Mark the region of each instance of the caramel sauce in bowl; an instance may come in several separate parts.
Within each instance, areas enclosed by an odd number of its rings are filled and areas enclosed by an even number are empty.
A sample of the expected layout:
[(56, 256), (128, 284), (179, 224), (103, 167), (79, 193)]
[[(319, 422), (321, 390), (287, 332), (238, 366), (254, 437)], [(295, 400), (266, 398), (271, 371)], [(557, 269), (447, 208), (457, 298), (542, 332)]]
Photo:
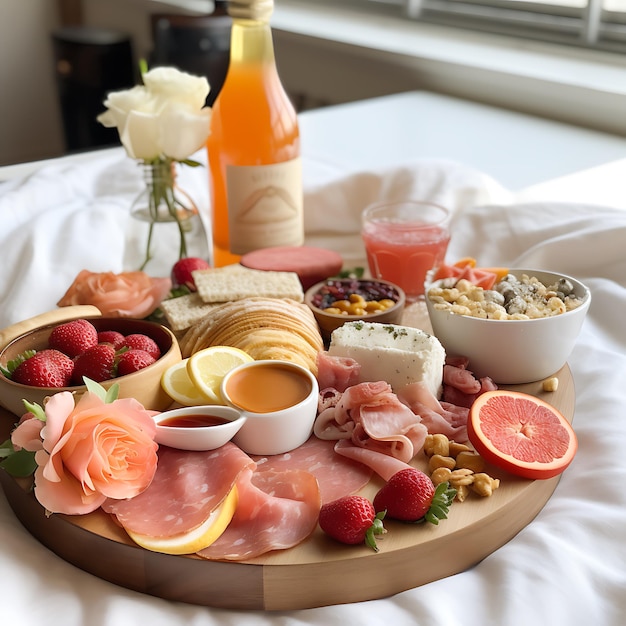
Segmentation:
[(238, 366), (226, 374), (221, 384), (221, 393), (224, 400), (229, 406), (239, 409), (246, 418), (246, 422), (233, 439), (234, 443), (249, 454), (262, 455), (274, 455), (290, 451), (302, 445), (311, 435), (317, 410), (319, 389), (316, 378), (309, 370), (292, 362), (279, 360), (258, 360)]
[(179, 449), (199, 451), (217, 449), (232, 439), (246, 422), (246, 418), (238, 409), (231, 407), (212, 405), (176, 408), (153, 415), (157, 429), (155, 440), (161, 445)]

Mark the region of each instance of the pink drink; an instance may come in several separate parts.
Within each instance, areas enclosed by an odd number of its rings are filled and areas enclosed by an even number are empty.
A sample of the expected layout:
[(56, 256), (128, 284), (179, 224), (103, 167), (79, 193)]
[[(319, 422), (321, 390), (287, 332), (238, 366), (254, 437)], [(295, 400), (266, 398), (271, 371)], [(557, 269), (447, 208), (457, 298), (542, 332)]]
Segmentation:
[[(415, 300), (424, 293), (424, 284), (427, 272), (443, 263), (450, 238), (450, 234), (446, 224), (447, 216), (445, 209), (431, 205), (415, 203), (415, 211), (406, 203), (398, 203), (403, 209), (400, 215), (395, 217), (389, 213), (393, 207), (372, 208), (365, 210), (362, 235), (366, 250), (369, 268), (373, 277), (385, 279), (398, 285), (405, 291), (408, 300)], [(424, 219), (412, 219), (414, 212), (423, 213)], [(432, 216), (426, 213), (433, 207), (438, 213)]]

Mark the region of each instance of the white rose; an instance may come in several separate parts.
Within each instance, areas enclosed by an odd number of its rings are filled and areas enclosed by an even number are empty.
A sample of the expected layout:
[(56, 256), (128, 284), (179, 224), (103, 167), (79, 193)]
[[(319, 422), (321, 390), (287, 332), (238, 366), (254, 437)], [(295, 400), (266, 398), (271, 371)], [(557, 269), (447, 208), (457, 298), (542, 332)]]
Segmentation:
[(96, 118), (106, 127), (117, 127), (121, 142), (131, 157), (148, 161), (165, 156), (177, 160), (184, 160), (203, 146), (208, 138), (211, 109), (204, 106), (210, 88), (207, 79), (190, 75), (171, 68), (156, 68), (144, 74), (144, 85), (109, 94), (104, 104), (108, 110)]

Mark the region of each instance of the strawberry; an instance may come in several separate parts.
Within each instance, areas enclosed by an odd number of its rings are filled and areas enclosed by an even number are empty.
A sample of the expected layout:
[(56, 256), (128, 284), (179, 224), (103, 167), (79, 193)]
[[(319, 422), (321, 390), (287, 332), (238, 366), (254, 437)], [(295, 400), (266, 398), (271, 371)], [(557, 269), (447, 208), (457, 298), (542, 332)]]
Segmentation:
[(161, 352), (156, 342), (151, 338), (143, 334), (138, 333), (132, 334), (126, 336), (121, 346), (130, 349), (142, 350), (152, 355), (155, 360), (159, 358), (161, 354)]
[(366, 497), (355, 495), (350, 495), (325, 504), (321, 508), (319, 515), (319, 524), (322, 530), (335, 539), (343, 543), (354, 545), (364, 542), (375, 551), (379, 551), (374, 536), (386, 532), (383, 525), (384, 512), (377, 514), (371, 502)]
[(21, 384), (38, 387), (50, 387), (57, 388), (69, 386), (74, 366), (73, 360), (58, 350), (50, 349), (46, 349), (38, 352), (26, 359), (16, 367), (12, 374), (12, 380)]
[(52, 331), (49, 337), (48, 343), (49, 347), (57, 350), (73, 358), (98, 343), (97, 332), (94, 326), (88, 321), (84, 319), (77, 319), (56, 326)]
[(192, 274), (193, 271), (203, 269), (209, 269), (210, 265), (203, 259), (195, 257), (189, 257), (181, 259), (174, 264), (171, 274), (172, 283), (174, 287), (181, 286), (186, 286), (190, 291), (195, 292), (197, 289)]
[(85, 384), (83, 378), (86, 377), (96, 382), (100, 382), (111, 379), (115, 376), (115, 358), (116, 354), (115, 349), (112, 345), (104, 343), (93, 346), (77, 357), (74, 364), (74, 370), (72, 376), (72, 384), (79, 385)]
[(427, 521), (434, 524), (438, 524), (440, 519), (446, 519), (449, 507), (457, 492), (450, 488), (448, 483), (443, 483), (435, 487), (430, 477), (415, 468), (408, 468), (396, 472), (378, 492), (374, 498), (373, 503), (375, 511), (380, 512), (384, 510), (389, 518), (409, 522), (418, 522)]
[(124, 344), (125, 336), (121, 333), (116, 331), (110, 330), (98, 332), (97, 336), (98, 340), (97, 343), (110, 343), (117, 350), (121, 348)]
[(138, 349), (131, 349), (124, 352), (119, 355), (117, 367), (117, 376), (123, 376), (138, 371), (150, 365), (155, 362), (155, 358), (146, 351)]

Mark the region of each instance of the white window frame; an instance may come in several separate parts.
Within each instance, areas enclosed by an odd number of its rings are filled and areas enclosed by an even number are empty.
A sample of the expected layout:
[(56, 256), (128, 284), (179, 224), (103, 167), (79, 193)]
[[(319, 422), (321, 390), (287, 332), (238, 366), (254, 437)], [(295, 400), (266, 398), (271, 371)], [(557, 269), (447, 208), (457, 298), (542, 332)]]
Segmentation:
[(521, 0), (309, 0), (317, 4), (329, 4), (366, 12), (385, 14), (406, 19), (478, 31), (497, 33), (524, 39), (531, 39), (618, 53), (626, 53), (626, 11), (607, 11), (602, 8), (602, 0), (586, 0), (586, 6), (578, 8), (559, 4), (550, 4)]

